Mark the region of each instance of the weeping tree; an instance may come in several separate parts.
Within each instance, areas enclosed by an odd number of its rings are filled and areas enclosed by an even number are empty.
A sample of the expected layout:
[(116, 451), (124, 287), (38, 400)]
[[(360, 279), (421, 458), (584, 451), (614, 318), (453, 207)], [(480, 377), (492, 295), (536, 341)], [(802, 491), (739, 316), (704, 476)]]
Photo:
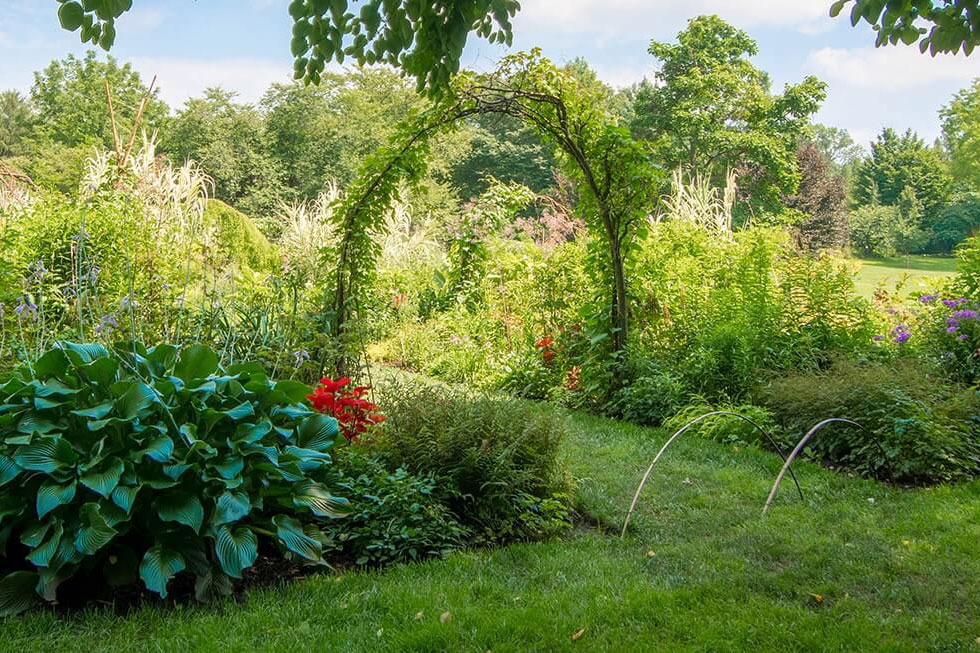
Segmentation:
[[(606, 318), (606, 329), (614, 353), (621, 353), (627, 344), (629, 323), (629, 275), (633, 252), (648, 223), (647, 217), (660, 194), (663, 172), (654, 163), (646, 146), (634, 140), (608, 107), (599, 87), (585, 85), (567, 72), (559, 69), (535, 50), (506, 57), (495, 72), (484, 76), (466, 72), (455, 77), (450, 92), (435, 101), (431, 108), (403, 124), (392, 143), (366, 160), (359, 176), (338, 205), (335, 219), (341, 238), (337, 249), (325, 252), (335, 269), (327, 305), (333, 332), (343, 340), (351, 335), (350, 323), (357, 314), (357, 298), (373, 274), (385, 217), (403, 186), (419, 181), (425, 173), (431, 138), (456, 128), (465, 117), (481, 114), (510, 115), (533, 128), (560, 153), (567, 174), (575, 180), (582, 194), (579, 209), (591, 235), (589, 265), (604, 291), (599, 300)], [(342, 354), (337, 365), (341, 372), (349, 360)]]

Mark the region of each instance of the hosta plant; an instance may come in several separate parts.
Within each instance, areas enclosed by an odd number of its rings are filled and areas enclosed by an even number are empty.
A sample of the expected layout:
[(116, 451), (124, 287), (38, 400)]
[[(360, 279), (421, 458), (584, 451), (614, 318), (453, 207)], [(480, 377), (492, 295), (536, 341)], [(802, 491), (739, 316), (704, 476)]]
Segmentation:
[(71, 578), (117, 586), (140, 582), (150, 591), (166, 598), (169, 581), (182, 570), (193, 574), (198, 599), (230, 594), (232, 582), (256, 562), (260, 546), (314, 564), (322, 564), (322, 521), (346, 513), (347, 501), (332, 494), (329, 450), (339, 437), (337, 420), (312, 411), (305, 399), (312, 389), (295, 381), (272, 382), (259, 364), (244, 364), (223, 369), (214, 351), (199, 345), (179, 349), (165, 344), (148, 349), (128, 342), (110, 351), (100, 345), (63, 343), (0, 382), (0, 615), (22, 611), (41, 598), (54, 601), (59, 584)]

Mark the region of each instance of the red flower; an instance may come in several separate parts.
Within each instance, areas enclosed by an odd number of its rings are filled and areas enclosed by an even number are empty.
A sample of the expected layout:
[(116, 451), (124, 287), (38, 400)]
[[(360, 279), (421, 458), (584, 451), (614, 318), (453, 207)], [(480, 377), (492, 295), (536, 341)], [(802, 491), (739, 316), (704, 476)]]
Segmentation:
[(348, 442), (355, 442), (369, 427), (378, 425), (384, 421), (384, 416), (379, 413), (380, 408), (366, 399), (369, 388), (365, 386), (349, 387), (352, 381), (348, 378), (342, 378), (335, 381), (323, 378), (312, 394), (307, 397), (316, 412), (329, 415), (337, 419), (342, 434)]
[(553, 338), (550, 336), (546, 336), (536, 342), (535, 345), (538, 349), (544, 350), (549, 349), (553, 346), (554, 342)]

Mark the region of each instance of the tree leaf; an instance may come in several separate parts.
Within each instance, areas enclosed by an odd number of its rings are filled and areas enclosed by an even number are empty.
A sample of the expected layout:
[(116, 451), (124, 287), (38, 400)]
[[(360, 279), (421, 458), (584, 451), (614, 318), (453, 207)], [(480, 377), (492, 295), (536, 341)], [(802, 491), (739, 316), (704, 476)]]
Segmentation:
[(192, 528), (195, 532), (199, 532), (204, 518), (204, 511), (200, 499), (191, 493), (183, 491), (175, 491), (164, 494), (154, 501), (154, 506), (160, 519), (164, 521), (181, 523)]
[(27, 610), (36, 604), (38, 597), (35, 589), (38, 581), (38, 576), (35, 572), (17, 571), (6, 575), (0, 582), (0, 618), (16, 615)]
[(303, 420), (297, 431), (299, 447), (323, 452), (333, 446), (339, 433), (339, 425), (336, 419), (322, 415), (314, 415)]
[(177, 552), (157, 544), (149, 549), (145, 554), (139, 569), (140, 576), (148, 590), (155, 592), (162, 598), (167, 598), (167, 585), (170, 579), (185, 568), (184, 558)]
[(297, 484), (294, 488), (293, 502), (296, 506), (309, 508), (316, 516), (335, 518), (345, 516), (349, 511), (349, 502), (345, 499), (333, 496), (326, 487), (318, 483), (308, 481)]
[(215, 551), (223, 571), (233, 578), (241, 578), (242, 571), (252, 565), (257, 557), (257, 539), (254, 533), (246, 527), (239, 527), (233, 531), (227, 524), (218, 528), (215, 538)]
[(307, 535), (303, 530), (302, 524), (296, 519), (283, 515), (278, 515), (272, 520), (277, 528), (277, 536), (290, 551), (312, 562), (318, 562), (322, 560), (322, 546), (321, 542)]
[(118, 532), (108, 524), (101, 513), (99, 505), (95, 503), (87, 503), (80, 508), (80, 515), (83, 526), (77, 533), (74, 544), (76, 550), (80, 553), (87, 555), (92, 555), (112, 540)]
[(48, 513), (60, 506), (70, 503), (75, 498), (77, 487), (77, 483), (73, 481), (67, 484), (57, 483), (49, 480), (40, 486), (36, 499), (36, 510), (39, 519), (44, 517)]
[(125, 465), (121, 459), (114, 457), (103, 467), (101, 472), (90, 472), (80, 477), (79, 480), (81, 484), (100, 495), (106, 498), (110, 496), (118, 484), (125, 470)]
[(174, 369), (174, 375), (186, 382), (196, 379), (206, 378), (217, 371), (219, 359), (216, 353), (204, 345), (193, 345), (182, 350)]
[(75, 464), (77, 457), (71, 445), (65, 440), (59, 437), (44, 437), (18, 449), (14, 458), (17, 465), (24, 470), (45, 472), (49, 473)]
[(251, 509), (251, 502), (246, 494), (238, 492), (225, 492), (218, 498), (213, 516), (211, 520), (211, 525), (216, 526), (237, 521), (248, 515)]

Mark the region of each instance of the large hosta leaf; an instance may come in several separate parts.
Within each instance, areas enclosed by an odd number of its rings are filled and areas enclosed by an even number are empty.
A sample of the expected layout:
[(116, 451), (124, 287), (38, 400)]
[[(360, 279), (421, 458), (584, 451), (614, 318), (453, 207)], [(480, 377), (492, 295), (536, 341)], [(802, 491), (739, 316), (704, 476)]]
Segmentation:
[(78, 393), (79, 389), (70, 387), (56, 378), (52, 378), (42, 383), (32, 381), (32, 385), (35, 385), (35, 397), (61, 397), (70, 396)]
[(336, 419), (322, 415), (314, 415), (303, 420), (297, 431), (298, 437), (298, 443), (300, 447), (322, 452), (331, 447), (336, 441), (339, 431), (339, 425)]
[(121, 459), (114, 457), (107, 462), (99, 471), (92, 471), (81, 476), (79, 480), (81, 484), (104, 497), (108, 498), (117, 486), (125, 470), (125, 465)]
[(250, 567), (256, 559), (258, 554), (257, 547), (257, 539), (254, 533), (246, 527), (240, 527), (233, 529), (228, 525), (222, 525), (217, 530), (215, 536), (215, 551), (224, 572), (234, 578), (240, 578), (243, 570)]
[(232, 595), (233, 587), (231, 579), (225, 574), (217, 569), (209, 569), (207, 572), (197, 577), (195, 583), (195, 599), (203, 603)]
[(70, 503), (76, 495), (77, 485), (75, 481), (65, 484), (58, 483), (53, 481), (47, 481), (39, 487), (36, 499), (36, 509), (38, 518), (42, 518), (49, 512), (62, 505)]
[(244, 493), (238, 492), (225, 492), (218, 498), (213, 516), (211, 522), (212, 526), (219, 526), (223, 524), (235, 522), (248, 515), (251, 509), (251, 503), (248, 496)]
[(138, 453), (140, 457), (146, 456), (157, 462), (164, 463), (169, 460), (174, 450), (174, 443), (172, 439), (166, 436), (162, 436), (151, 441), (143, 450)]
[(290, 551), (312, 562), (318, 562), (322, 560), (322, 546), (321, 542), (304, 533), (302, 524), (296, 519), (283, 515), (278, 515), (272, 520), (277, 529), (277, 536)]
[(127, 419), (131, 419), (137, 417), (144, 410), (154, 403), (157, 398), (155, 391), (144, 383), (133, 383), (126, 391), (116, 402), (116, 408), (122, 418)]
[(74, 544), (77, 552), (87, 555), (92, 555), (111, 541), (118, 531), (111, 527), (102, 514), (99, 505), (95, 503), (87, 503), (82, 506), (80, 513), (82, 527), (77, 533)]
[(179, 552), (164, 547), (159, 544), (147, 550), (139, 569), (140, 576), (148, 590), (155, 592), (163, 598), (167, 597), (167, 585), (170, 579), (185, 568), (185, 561)]
[(64, 530), (60, 521), (54, 524), (47, 539), (32, 550), (27, 556), (28, 560), (37, 567), (47, 567), (58, 552)]
[(164, 521), (181, 523), (192, 528), (195, 532), (199, 532), (204, 519), (204, 511), (201, 502), (197, 496), (185, 491), (171, 491), (160, 497), (154, 502), (154, 506), (160, 519)]
[(220, 474), (222, 478), (229, 480), (235, 479), (241, 472), (244, 466), (244, 461), (241, 457), (235, 456), (227, 456), (220, 460), (209, 464), (208, 466), (214, 469)]
[(61, 376), (68, 369), (68, 360), (64, 353), (59, 349), (52, 349), (40, 357), (33, 365), (34, 374), (41, 378), (57, 376)]
[(95, 420), (103, 420), (112, 410), (114, 405), (110, 402), (104, 402), (95, 406), (85, 409), (72, 410), (71, 414), (82, 417), (89, 418)]
[(0, 618), (18, 614), (32, 607), (39, 600), (35, 590), (39, 578), (36, 573), (24, 571), (18, 571), (9, 574), (0, 581)]
[(4, 455), (0, 454), (0, 487), (13, 480), (21, 473), (22, 469), (16, 464), (14, 460)]
[(205, 378), (216, 372), (219, 363), (217, 354), (208, 347), (201, 345), (186, 347), (181, 353), (174, 369), (174, 375), (186, 382), (196, 379)]
[(18, 424), (17, 429), (19, 433), (28, 434), (40, 434), (44, 435), (49, 434), (62, 428), (58, 423), (45, 419), (43, 419), (34, 414), (28, 414), (23, 417)]
[(300, 382), (289, 380), (284, 380), (275, 384), (274, 388), (274, 392), (283, 394), (290, 403), (302, 403), (307, 397), (313, 393), (312, 388)]
[(239, 425), (236, 429), (233, 441), (240, 444), (251, 444), (257, 442), (269, 434), (273, 428), (271, 421), (265, 419), (256, 424), (247, 423)]
[(130, 513), (139, 491), (142, 486), (131, 487), (129, 486), (118, 486), (112, 491), (111, 499), (113, 503), (128, 514)]
[(119, 367), (118, 361), (108, 358), (101, 358), (78, 368), (80, 372), (86, 379), (103, 387), (107, 388), (117, 380)]
[(77, 457), (71, 445), (65, 440), (59, 437), (46, 437), (37, 439), (30, 444), (19, 448), (16, 453), (14, 459), (17, 465), (25, 470), (45, 472), (53, 472), (74, 465)]
[(293, 502), (296, 506), (309, 508), (316, 516), (333, 518), (345, 516), (349, 511), (349, 503), (346, 499), (333, 496), (326, 487), (318, 483), (308, 481), (297, 484), (294, 488)]
[(59, 343), (64, 349), (71, 360), (77, 365), (82, 365), (90, 363), (95, 360), (101, 358), (105, 358), (109, 356), (108, 350), (100, 344), (94, 343), (86, 343), (82, 344), (67, 342)]
[(244, 402), (228, 410), (222, 411), (223, 415), (234, 421), (238, 421), (250, 417), (254, 416), (255, 413), (252, 404), (248, 402)]

